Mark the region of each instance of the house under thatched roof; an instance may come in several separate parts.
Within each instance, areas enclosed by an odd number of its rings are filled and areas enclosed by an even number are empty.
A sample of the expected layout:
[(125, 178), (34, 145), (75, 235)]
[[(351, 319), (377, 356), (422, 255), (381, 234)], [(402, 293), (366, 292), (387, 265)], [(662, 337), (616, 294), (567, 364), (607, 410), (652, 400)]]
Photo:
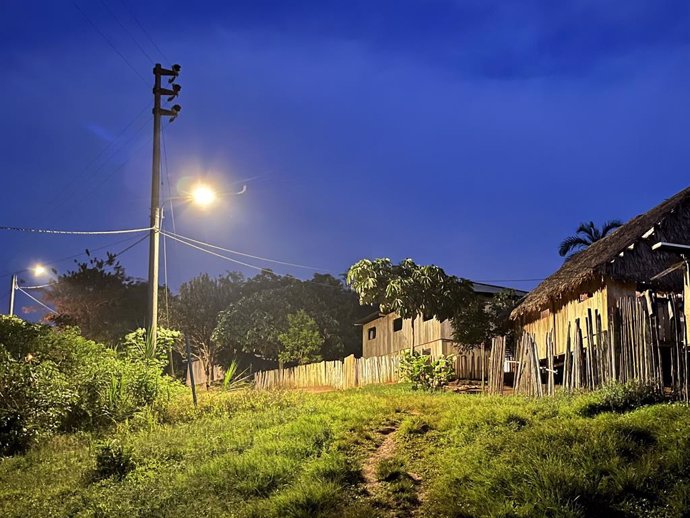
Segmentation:
[(660, 290), (679, 291), (683, 285), (682, 274), (679, 270), (654, 280), (658, 274), (678, 263), (678, 255), (652, 251), (651, 246), (660, 241), (690, 244), (690, 186), (647, 212), (634, 218), (608, 236), (596, 242), (564, 263), (560, 269), (536, 287), (510, 315), (513, 320), (525, 320), (534, 318), (544, 309), (557, 307), (579, 296), (582, 291), (591, 291), (593, 287), (602, 286), (609, 280), (636, 284), (640, 287), (653, 287)]

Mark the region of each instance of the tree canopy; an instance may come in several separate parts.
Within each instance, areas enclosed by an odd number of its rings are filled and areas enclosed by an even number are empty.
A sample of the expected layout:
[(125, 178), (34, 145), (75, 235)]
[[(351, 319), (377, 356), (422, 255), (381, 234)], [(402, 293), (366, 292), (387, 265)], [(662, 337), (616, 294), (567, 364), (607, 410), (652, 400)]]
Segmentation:
[(114, 346), (127, 333), (144, 325), (147, 305), (147, 283), (128, 277), (123, 267), (116, 258), (115, 254), (108, 253), (105, 259), (92, 257), (86, 262), (77, 262), (77, 268), (62, 275), (44, 292), (45, 300), (54, 307), (57, 313), (46, 317), (47, 320), (61, 326), (78, 326), (84, 337)]
[(372, 308), (358, 305), (357, 296), (335, 277), (325, 274), (315, 274), (311, 280), (302, 280), (289, 276), (281, 276), (266, 271), (247, 280), (242, 289), (242, 296), (228, 305), (221, 313), (213, 337), (227, 356), (239, 352), (250, 354), (262, 359), (278, 361), (283, 345), (278, 337), (289, 329), (289, 315), (303, 310), (313, 319), (323, 339), (318, 355), (326, 359), (334, 359), (360, 351), (361, 341), (360, 332), (354, 325), (355, 321), (367, 314)]
[(353, 265), (347, 273), (347, 281), (359, 296), (361, 304), (377, 305), (383, 313), (395, 312), (405, 319), (411, 319), (413, 328), (416, 318), (421, 315), (435, 318), (441, 321), (451, 318), (458, 309), (465, 306), (474, 296), (471, 281), (446, 274), (443, 269), (435, 265), (421, 266), (408, 258), (395, 265), (387, 258), (373, 260), (363, 259)]
[(287, 364), (294, 363), (302, 365), (313, 362), (320, 361), (321, 357), (319, 353), (324, 342), (324, 338), (321, 334), (317, 322), (305, 311), (301, 309), (296, 312), (287, 316), (288, 322), (288, 328), (286, 332), (279, 334), (278, 338), (282, 346), (278, 356), (280, 361)]
[(406, 259), (395, 265), (387, 258), (373, 260), (362, 259), (348, 270), (347, 281), (359, 295), (361, 303), (378, 305), (383, 313), (395, 312), (403, 318), (412, 320), (413, 330), (416, 318), (420, 315), (435, 318), (440, 321), (450, 320), (454, 330), (454, 340), (465, 347), (472, 347), (486, 342), (495, 336), (507, 333), (509, 326), (508, 315), (517, 300), (513, 291), (507, 290), (489, 298), (475, 293), (469, 280), (446, 274), (443, 269), (433, 265), (420, 266), (410, 259)]

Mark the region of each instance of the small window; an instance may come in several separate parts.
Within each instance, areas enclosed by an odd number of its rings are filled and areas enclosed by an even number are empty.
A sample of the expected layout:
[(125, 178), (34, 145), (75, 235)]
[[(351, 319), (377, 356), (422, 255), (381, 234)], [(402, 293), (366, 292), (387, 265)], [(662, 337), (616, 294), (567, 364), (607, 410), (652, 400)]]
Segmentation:
[(396, 332), (401, 331), (403, 326), (403, 319), (399, 317), (400, 318), (396, 318), (393, 322), (393, 331)]
[(371, 340), (375, 339), (376, 337), (376, 327), (372, 327), (368, 329), (368, 339)]

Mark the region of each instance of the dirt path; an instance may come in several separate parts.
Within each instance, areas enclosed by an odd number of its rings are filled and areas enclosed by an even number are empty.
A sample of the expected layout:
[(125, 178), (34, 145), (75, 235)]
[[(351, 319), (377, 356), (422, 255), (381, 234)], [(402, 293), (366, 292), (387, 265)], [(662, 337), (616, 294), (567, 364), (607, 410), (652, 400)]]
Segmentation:
[(416, 516), (416, 511), (420, 503), (419, 487), (422, 479), (417, 475), (406, 471), (402, 461), (397, 454), (398, 445), (396, 441), (396, 435), (399, 423), (380, 428), (377, 433), (380, 443), (376, 448), (365, 460), (362, 466), (362, 475), (366, 492), (376, 508), (381, 510), (383, 516), (394, 518), (408, 518)]

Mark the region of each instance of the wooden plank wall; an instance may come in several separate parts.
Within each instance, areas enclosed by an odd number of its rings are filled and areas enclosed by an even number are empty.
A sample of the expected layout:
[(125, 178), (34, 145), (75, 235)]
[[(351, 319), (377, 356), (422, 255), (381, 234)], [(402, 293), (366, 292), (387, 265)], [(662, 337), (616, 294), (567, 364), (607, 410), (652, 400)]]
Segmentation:
[(523, 331), (533, 336), (536, 343), (539, 357), (543, 359), (547, 357), (547, 344), (546, 337), (555, 330), (553, 346), (555, 355), (565, 354), (568, 334), (568, 325), (579, 319), (583, 322), (590, 311), (601, 316), (603, 329), (608, 330), (608, 286), (592, 292), (592, 296), (582, 301), (578, 299), (572, 300), (557, 308), (554, 315), (553, 309), (544, 310), (541, 317), (522, 326)]
[[(412, 319), (403, 319), (402, 329), (398, 331), (393, 331), (393, 322), (399, 317), (395, 314), (388, 314), (362, 326), (363, 356), (368, 357), (391, 355), (412, 347)], [(421, 316), (415, 320), (414, 339), (415, 346), (423, 346), (438, 340), (452, 337), (443, 335), (442, 323), (435, 319), (425, 321)], [(369, 340), (369, 332), (370, 328), (376, 328), (376, 337)]]

